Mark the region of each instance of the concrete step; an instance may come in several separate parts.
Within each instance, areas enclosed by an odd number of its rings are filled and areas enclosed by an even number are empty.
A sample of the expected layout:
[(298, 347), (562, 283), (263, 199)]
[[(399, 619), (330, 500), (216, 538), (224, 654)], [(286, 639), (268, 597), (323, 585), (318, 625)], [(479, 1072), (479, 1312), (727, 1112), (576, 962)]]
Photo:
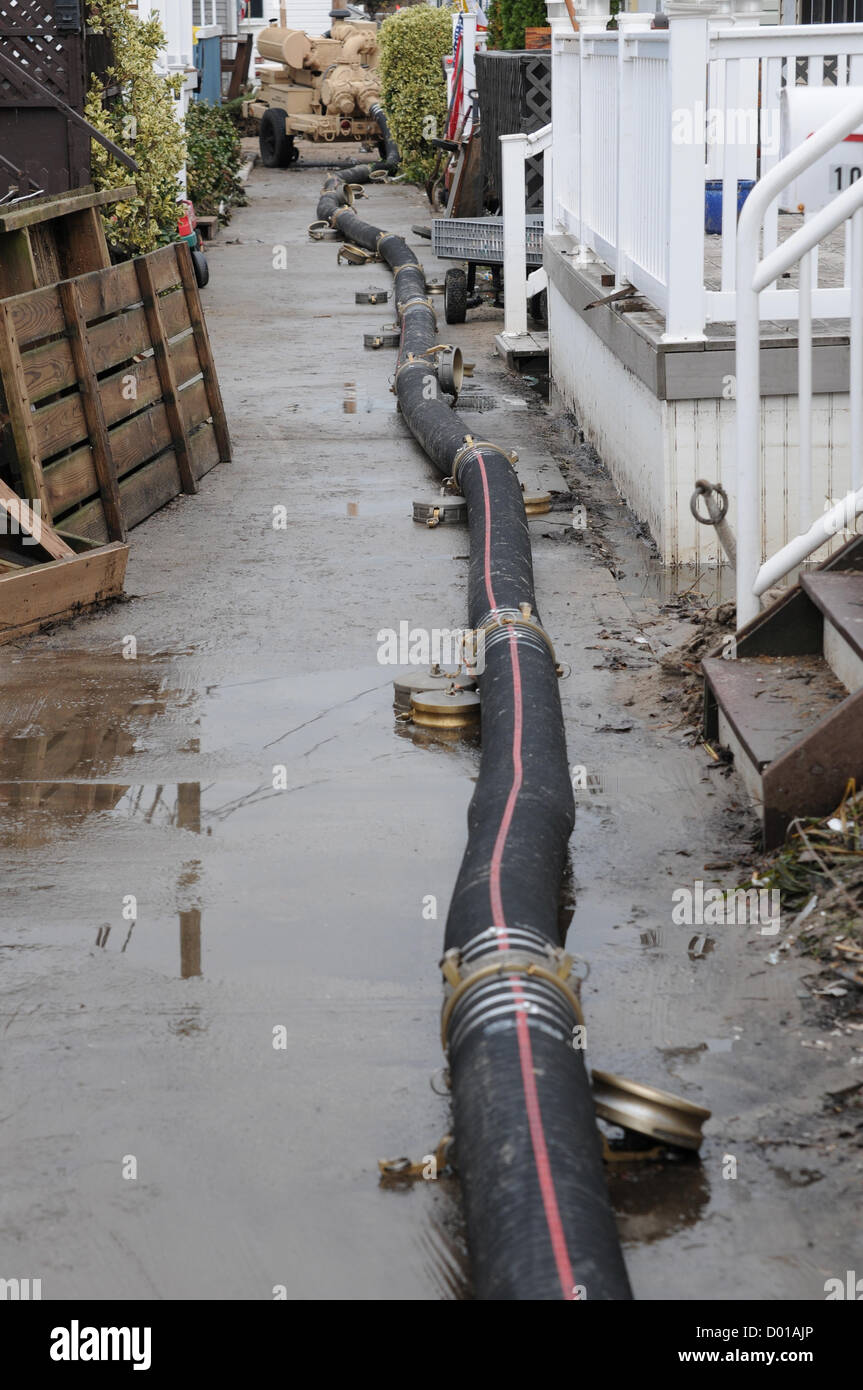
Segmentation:
[(842, 570), (837, 571), (821, 570), (802, 575), (801, 587), (821, 612), (824, 618), (823, 641), (823, 655), (837, 678), (852, 692), (863, 687), (863, 570)]
[(714, 732), (721, 745), (733, 752), (735, 765), (762, 820), (766, 845), (780, 843), (792, 816), (826, 814), (839, 802), (846, 783), (863, 762), (863, 728), (858, 734), (855, 727), (863, 722), (863, 692), (851, 694), (821, 655), (741, 656), (734, 660), (711, 657), (702, 661), (709, 700), (715, 702)]

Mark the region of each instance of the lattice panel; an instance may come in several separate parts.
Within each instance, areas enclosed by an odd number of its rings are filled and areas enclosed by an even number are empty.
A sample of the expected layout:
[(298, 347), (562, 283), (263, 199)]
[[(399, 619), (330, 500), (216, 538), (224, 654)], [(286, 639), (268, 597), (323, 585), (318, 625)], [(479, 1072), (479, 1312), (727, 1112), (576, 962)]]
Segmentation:
[[(549, 53), (492, 51), (477, 54), (476, 69), (481, 121), (483, 174), (488, 194), (494, 200), (500, 200), (500, 156), (499, 135), (504, 134), (536, 131), (551, 120), (551, 65)], [(543, 204), (542, 155), (526, 162), (526, 208), (529, 213), (541, 211)]]
[[(77, 110), (83, 99), (82, 40), (80, 33), (58, 32), (53, 5), (35, 0), (0, 0), (0, 52)], [(0, 77), (0, 105), (33, 106), (44, 105), (42, 99), (31, 91), (23, 78), (20, 83), (14, 83), (4, 75)]]
[[(86, 132), (71, 127), (63, 116), (26, 82), (28, 74), (52, 94), (81, 114), (85, 98), (84, 37), (80, 27), (80, 5), (63, 0), (0, 0), (0, 54), (20, 72), (20, 78), (0, 71), (0, 152), (48, 193), (61, 192), (89, 181), (89, 141)], [(15, 186), (15, 177), (0, 169), (0, 194)]]

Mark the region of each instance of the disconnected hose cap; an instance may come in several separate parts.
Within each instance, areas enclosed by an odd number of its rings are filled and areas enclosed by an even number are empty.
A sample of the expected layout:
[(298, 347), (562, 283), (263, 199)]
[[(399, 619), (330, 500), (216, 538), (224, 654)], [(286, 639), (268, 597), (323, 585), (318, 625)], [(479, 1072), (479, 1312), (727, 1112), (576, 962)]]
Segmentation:
[(461, 388), (464, 376), (464, 370), (462, 353), (460, 347), (447, 346), (440, 347), (435, 356), (439, 384), (442, 390), (453, 397), (457, 397)]

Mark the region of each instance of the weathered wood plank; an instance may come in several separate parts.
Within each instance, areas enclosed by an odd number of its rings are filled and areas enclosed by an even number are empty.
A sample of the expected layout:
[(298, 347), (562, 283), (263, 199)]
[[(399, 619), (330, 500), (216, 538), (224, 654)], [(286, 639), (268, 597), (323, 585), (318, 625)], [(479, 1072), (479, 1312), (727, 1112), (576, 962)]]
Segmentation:
[(74, 384), (75, 380), (74, 364), (68, 340), (59, 339), (41, 347), (27, 351), (22, 356), (25, 387), (31, 403), (35, 403)]
[(100, 549), (0, 577), (0, 644), (26, 635), (49, 623), (74, 616), (91, 606), (122, 593), (129, 548), (127, 544), (115, 543)]
[[(127, 527), (131, 529), (179, 494), (181, 490), (179, 473), (173, 451), (169, 450), (120, 482), (120, 495)], [(64, 527), (83, 537), (102, 539), (105, 534), (104, 518), (99, 501), (91, 501), (64, 519)]]
[(172, 244), (147, 255), (146, 259), (150, 267), (156, 291), (160, 293), (168, 289), (182, 284), (182, 278), (178, 261), (176, 244)]
[(86, 207), (95, 207), (118, 201), (128, 201), (136, 196), (136, 187), (132, 184), (116, 189), (98, 191), (82, 190), (76, 194), (67, 193), (30, 202), (26, 206), (0, 214), (0, 231), (9, 231), (57, 218)]
[[(140, 306), (89, 328), (89, 340), (96, 372), (102, 372), (149, 351), (150, 345), (145, 311)], [(25, 352), (22, 356), (25, 383), (32, 404), (75, 384), (76, 378), (74, 365), (67, 339), (60, 338)], [(190, 323), (183, 291), (179, 289), (159, 300), (167, 337), (172, 338), (189, 330)]]
[(197, 491), (197, 484), (191, 463), (186, 425), (180, 405), (176, 379), (160, 308), (163, 301), (157, 295), (150, 266), (144, 256), (134, 261), (162, 391), (162, 396), (172, 436), (174, 448), (184, 492), (191, 495)]
[(33, 290), (39, 282), (28, 235), (25, 231), (12, 231), (0, 235), (0, 297), (16, 296)]
[(183, 389), (179, 394), (180, 405), (187, 430), (202, 424), (210, 418), (211, 412), (205, 385), (202, 379), (198, 380)]
[(30, 244), (37, 275), (37, 283), (42, 286), (52, 285), (62, 278), (62, 265), (54, 228), (50, 225), (43, 224), (34, 226), (29, 231)]
[(52, 284), (26, 294), (17, 295), (9, 300), (8, 309), (21, 350), (39, 339), (62, 333), (65, 327), (62, 309), (56, 286)]
[(63, 278), (74, 278), (105, 268), (111, 269), (110, 255), (100, 212), (93, 206), (77, 210), (59, 220), (56, 224), (56, 241), (62, 265)]
[(66, 320), (72, 354), (77, 373), (81, 406), (87, 422), (92, 462), (96, 473), (109, 536), (112, 541), (125, 541), (126, 531), (120, 505), (117, 475), (93, 361), (90, 350), (80, 291), (73, 280), (60, 282), (58, 289)]
[[(112, 375), (102, 377), (98, 384), (106, 421), (109, 427), (136, 413), (159, 399), (161, 395), (161, 385), (154, 357), (150, 355), (139, 361), (125, 365)], [(86, 440), (88, 432), (86, 421), (77, 392), (42, 406), (32, 414), (44, 470), (45, 460)], [(192, 334), (169, 347), (178, 381), (183, 383), (201, 373)]]
[(35, 438), (23, 364), (7, 305), (0, 301), (0, 367), (18, 463), (25, 489), (29, 492), (31, 501), (41, 503), (43, 519), (50, 521), (51, 517), (37, 443)]
[[(164, 404), (159, 400), (155, 405), (109, 430), (109, 441), (118, 479), (171, 446), (172, 438)], [(85, 445), (46, 467), (45, 478), (53, 515), (58, 515), (92, 497), (98, 490), (98, 479), (90, 445)]]
[(190, 446), (193, 464), (197, 478), (201, 478), (221, 461), (217, 437), (212, 423), (207, 423), (190, 435)]
[(187, 312), (193, 328), (203, 377), (222, 461), (231, 461), (231, 444), (218, 380), (189, 249), (184, 243), (177, 243), (176, 250), (185, 296)]
[(33, 412), (33, 425), (40, 455), (43, 461), (87, 438), (87, 423), (78, 393), (61, 399)]

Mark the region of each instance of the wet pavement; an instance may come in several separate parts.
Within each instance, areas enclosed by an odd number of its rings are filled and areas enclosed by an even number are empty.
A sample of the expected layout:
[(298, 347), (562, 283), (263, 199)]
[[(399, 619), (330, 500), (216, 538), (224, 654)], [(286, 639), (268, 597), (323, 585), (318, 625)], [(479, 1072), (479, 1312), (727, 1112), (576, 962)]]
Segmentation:
[[(203, 295), (236, 456), (133, 533), (126, 602), (0, 651), (0, 864), (4, 889), (0, 952), (0, 1276), (40, 1278), (46, 1298), (362, 1299), (450, 1299), (470, 1296), (456, 1181), (381, 1184), (378, 1157), (431, 1154), (448, 1127), (447, 1099), (439, 1093), (439, 956), (448, 902), (464, 846), (478, 747), (413, 736), (392, 714), (392, 669), (376, 661), (380, 629), (463, 625), (469, 538), (464, 527), (423, 528), (410, 520), (413, 499), (437, 497), (437, 480), (398, 417), (389, 387), (395, 353), (364, 351), (361, 337), (392, 317), (392, 306), (355, 305), (355, 291), (389, 284), (385, 267), (336, 267), (336, 245), (308, 241), (322, 172), (255, 170), (245, 208), (210, 249), (211, 283)], [(565, 424), (492, 355), (501, 315), (488, 308), (449, 334), (476, 365), (464, 417), (475, 432), (518, 450), (526, 481), (584, 490), (620, 563), (612, 566), (572, 536), (565, 511), (531, 520), (540, 611), (569, 674), (561, 684), (572, 764), (587, 771), (571, 848), (575, 901), (569, 943), (592, 967), (583, 991), (592, 1065), (671, 1089), (713, 1110), (701, 1161), (621, 1166), (609, 1179), (637, 1298), (822, 1298), (825, 1278), (855, 1267), (849, 1193), (860, 1190), (860, 1150), (835, 1141), (822, 1116), (824, 1094), (859, 1076), (848, 1037), (801, 1052), (813, 1032), (799, 962), (767, 963), (772, 942), (745, 925), (712, 929), (672, 922), (672, 892), (698, 879), (733, 887), (735, 877), (704, 866), (732, 862), (748, 831), (738, 789), (633, 682), (678, 635), (660, 610), (664, 584), (608, 483), (581, 470)], [(407, 238), (428, 267), (430, 245), (409, 232), (428, 212), (416, 189), (373, 188), (360, 213)]]

